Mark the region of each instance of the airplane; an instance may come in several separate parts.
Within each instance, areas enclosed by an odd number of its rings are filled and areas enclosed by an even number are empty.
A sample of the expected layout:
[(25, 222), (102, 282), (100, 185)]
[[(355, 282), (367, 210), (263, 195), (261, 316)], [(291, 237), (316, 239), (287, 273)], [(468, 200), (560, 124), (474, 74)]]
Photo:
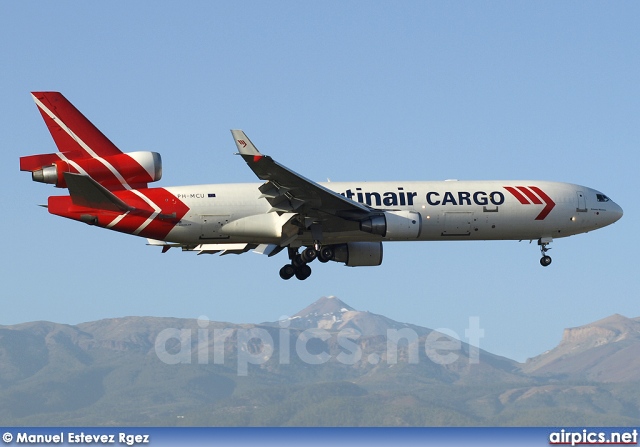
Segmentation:
[(33, 181), (68, 189), (69, 195), (49, 197), (47, 206), (49, 213), (111, 230), (147, 238), (148, 245), (161, 247), (163, 253), (173, 247), (202, 254), (240, 254), (251, 250), (271, 257), (287, 248), (289, 261), (279, 270), (280, 278), (306, 280), (311, 274), (309, 263), (334, 261), (350, 266), (379, 266), (383, 259), (383, 242), (400, 241), (477, 240), (536, 240), (540, 248), (542, 267), (550, 265), (549, 244), (555, 239), (592, 231), (614, 223), (622, 217), (623, 209), (603, 193), (588, 187), (560, 182), (523, 180), (457, 181), (314, 182), (261, 153), (242, 130), (231, 130), (238, 153), (262, 183), (213, 184), (151, 188), (147, 185), (162, 179), (162, 164), (160, 153), (145, 151), (123, 153), (59, 92), (33, 92), (32, 96), (60, 152), (20, 157), (20, 170), (31, 172)]

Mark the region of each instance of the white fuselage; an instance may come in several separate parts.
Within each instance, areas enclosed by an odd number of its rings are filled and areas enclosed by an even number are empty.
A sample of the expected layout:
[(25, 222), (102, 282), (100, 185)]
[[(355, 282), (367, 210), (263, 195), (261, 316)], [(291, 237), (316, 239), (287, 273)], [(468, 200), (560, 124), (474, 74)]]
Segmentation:
[[(416, 240), (430, 241), (441, 240), (521, 240), (545, 238), (558, 238), (586, 232), (611, 224), (622, 216), (622, 208), (599, 192), (590, 188), (573, 184), (543, 181), (398, 181), (394, 182), (331, 182), (320, 184), (353, 200), (383, 211), (414, 211), (418, 217), (419, 230), (410, 236), (394, 237), (365, 233), (355, 226), (352, 231), (331, 232), (329, 228), (324, 231), (324, 243), (329, 244), (351, 241)], [(279, 243), (281, 236), (278, 231), (284, 221), (275, 212), (269, 213), (271, 207), (258, 189), (259, 183), (245, 184), (215, 184), (164, 188), (190, 208), (188, 212), (166, 237), (166, 241), (184, 244), (219, 243)], [(294, 245), (308, 245), (314, 243), (310, 232), (302, 232)], [(255, 225), (246, 225), (246, 231), (238, 231), (238, 225), (228, 225), (241, 219), (251, 222), (255, 215)], [(274, 230), (252, 231), (257, 227), (272, 226)], [(534, 189), (541, 194), (533, 194)]]

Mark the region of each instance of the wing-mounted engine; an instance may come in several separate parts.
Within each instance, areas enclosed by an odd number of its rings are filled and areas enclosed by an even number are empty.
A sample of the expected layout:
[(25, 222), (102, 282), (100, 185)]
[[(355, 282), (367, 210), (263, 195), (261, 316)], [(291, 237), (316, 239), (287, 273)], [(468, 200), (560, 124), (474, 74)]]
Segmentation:
[(20, 170), (25, 171), (31, 171), (33, 181), (50, 184), (60, 188), (67, 188), (64, 175), (65, 172), (87, 175), (106, 188), (112, 190), (145, 187), (149, 183), (160, 180), (162, 176), (162, 161), (159, 153), (147, 151), (129, 152), (103, 157), (78, 157), (78, 153), (58, 153), (27, 156), (20, 158)]
[(411, 211), (387, 211), (382, 214), (376, 215), (360, 223), (360, 230), (381, 236), (388, 240), (409, 240), (418, 238), (421, 230), (421, 214)]
[(382, 242), (348, 242), (350, 243), (336, 245), (332, 246), (333, 252), (333, 256), (331, 260), (345, 263), (345, 265), (353, 267), (360, 266), (377, 266), (381, 265), (383, 257), (383, 247)]

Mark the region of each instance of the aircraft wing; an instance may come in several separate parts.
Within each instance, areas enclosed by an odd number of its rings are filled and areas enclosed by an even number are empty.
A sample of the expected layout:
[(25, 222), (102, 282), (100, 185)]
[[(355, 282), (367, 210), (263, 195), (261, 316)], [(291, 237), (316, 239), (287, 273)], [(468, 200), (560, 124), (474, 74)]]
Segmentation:
[(371, 214), (373, 210), (367, 206), (347, 198), (314, 182), (278, 163), (271, 158), (260, 153), (251, 142), (242, 130), (231, 130), (240, 154), (258, 178), (268, 181), (259, 187), (262, 195), (272, 206), (271, 210), (279, 213), (294, 212), (309, 217), (324, 220), (334, 217), (349, 220), (359, 220)]

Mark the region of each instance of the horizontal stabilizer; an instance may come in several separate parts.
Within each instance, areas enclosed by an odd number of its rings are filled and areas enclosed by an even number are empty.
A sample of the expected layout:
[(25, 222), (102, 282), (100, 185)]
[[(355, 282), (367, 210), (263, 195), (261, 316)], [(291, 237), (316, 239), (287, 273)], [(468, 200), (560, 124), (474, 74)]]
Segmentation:
[(65, 171), (64, 175), (70, 194), (72, 202), (76, 205), (86, 207), (112, 211), (119, 211), (126, 212), (134, 210), (128, 205), (90, 177), (85, 175), (70, 173)]

